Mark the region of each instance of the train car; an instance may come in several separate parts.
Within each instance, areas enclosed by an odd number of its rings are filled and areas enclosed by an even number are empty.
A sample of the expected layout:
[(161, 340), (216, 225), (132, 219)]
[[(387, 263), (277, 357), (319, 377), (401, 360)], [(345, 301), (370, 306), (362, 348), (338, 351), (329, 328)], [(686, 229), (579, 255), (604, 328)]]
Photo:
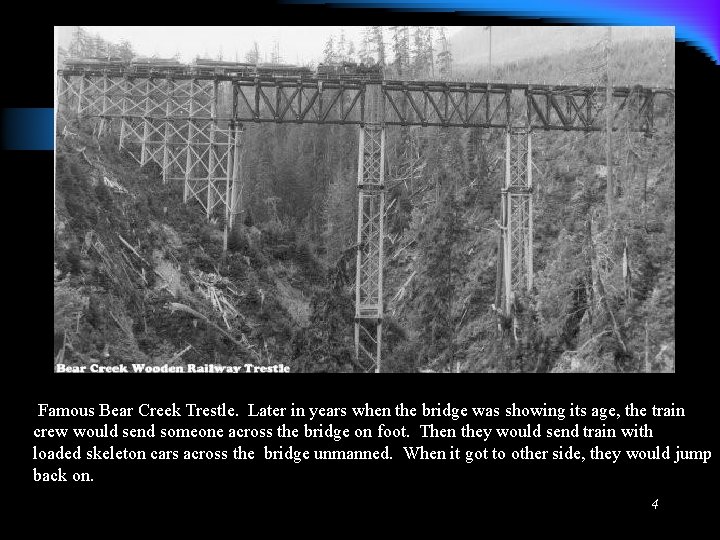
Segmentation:
[(341, 62), (337, 63), (319, 64), (314, 75), (318, 78), (323, 79), (358, 80), (378, 80), (382, 79), (382, 70), (378, 64), (367, 66), (361, 63), (360, 65), (354, 62)]
[(193, 73), (197, 75), (206, 76), (213, 76), (220, 75), (240, 77), (251, 76), (254, 72), (255, 68), (255, 64), (217, 60), (196, 58), (192, 66)]
[(315, 72), (317, 78), (336, 79), (342, 79), (353, 78), (357, 76), (357, 63), (353, 62), (337, 62), (335, 63), (319, 64)]
[(144, 57), (134, 57), (131, 61), (129, 66), (131, 71), (135, 73), (149, 73), (151, 70), (151, 63), (152, 59)]
[(255, 75), (261, 78), (266, 77), (307, 78), (312, 77), (313, 72), (309, 68), (299, 66), (292, 64), (268, 63), (259, 63), (255, 69)]
[(131, 71), (139, 75), (154, 75), (185, 74), (187, 67), (174, 58), (169, 59), (141, 57), (135, 57), (130, 63), (129, 67)]
[(80, 71), (122, 71), (127, 68), (127, 63), (119, 57), (109, 57), (70, 57), (65, 60), (65, 68), (69, 70)]
[(308, 79), (313, 77), (313, 71), (309, 68), (304, 66), (297, 69), (297, 76), (298, 76), (303, 79)]
[(379, 63), (366, 65), (362, 63), (356, 67), (356, 72), (357, 76), (364, 80), (383, 80), (383, 73), (382, 68)]
[(336, 78), (339, 74), (340, 65), (335, 63), (320, 63), (317, 67), (315, 73), (316, 78), (323, 79), (329, 79)]

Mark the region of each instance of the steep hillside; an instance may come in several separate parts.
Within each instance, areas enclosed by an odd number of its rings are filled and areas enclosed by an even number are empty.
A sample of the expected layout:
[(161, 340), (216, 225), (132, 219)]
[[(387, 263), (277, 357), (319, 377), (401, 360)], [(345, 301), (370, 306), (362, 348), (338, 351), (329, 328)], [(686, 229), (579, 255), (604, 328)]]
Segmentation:
[[(326, 289), (326, 273), (300, 235), (277, 224), (259, 229), (248, 222), (239, 226), (230, 241), (228, 253), (223, 256), (220, 224), (207, 222), (199, 206), (182, 203), (182, 186), (162, 184), (158, 169), (152, 165), (141, 169), (131, 158), (118, 152), (116, 138), (94, 139), (90, 125), (67, 124), (57, 142), (55, 273), (55, 303), (56, 359), (67, 364), (115, 364), (133, 362), (152, 364), (212, 363), (235, 364), (250, 362), (261, 365), (284, 363), (295, 369), (312, 369), (312, 363), (302, 366), (294, 364), (304, 353), (313, 305)], [(325, 370), (351, 370), (351, 364), (335, 361)]]
[[(674, 155), (674, 126), (660, 126), (652, 138), (621, 129), (613, 136), (614, 174), (618, 189), (617, 207), (612, 220), (608, 220), (605, 199), (604, 139), (598, 134), (535, 131), (533, 135), (534, 223), (534, 288), (522, 299), (517, 332), (492, 308), (498, 301), (498, 223), (500, 219), (500, 194), (504, 176), (504, 134), (497, 130), (422, 130), (421, 154), (427, 163), (416, 193), (403, 217), (398, 209), (390, 216), (391, 222), (405, 222), (401, 233), (388, 248), (389, 260), (386, 282), (388, 311), (409, 338), (391, 361), (420, 371), (607, 371), (670, 370), (674, 366), (675, 184)], [(669, 84), (673, 65), (662, 66), (663, 54), (672, 51), (646, 41), (615, 44), (613, 77), (628, 79), (654, 75), (658, 84)], [(562, 74), (579, 56), (567, 53), (517, 63), (511, 70), (516, 80), (531, 81)], [(671, 111), (658, 109), (658, 115), (668, 116)]]
[[(492, 61), (494, 66), (498, 67), (509, 62), (515, 62), (544, 56), (577, 51), (591, 46), (603, 38), (605, 28), (593, 26), (492, 26)], [(451, 37), (450, 43), (455, 69), (462, 71), (485, 68), (488, 62), (489, 44), (489, 32), (480, 26), (467, 26)], [(618, 44), (630, 41), (655, 40), (674, 41), (674, 29), (670, 27), (613, 27), (613, 41)]]

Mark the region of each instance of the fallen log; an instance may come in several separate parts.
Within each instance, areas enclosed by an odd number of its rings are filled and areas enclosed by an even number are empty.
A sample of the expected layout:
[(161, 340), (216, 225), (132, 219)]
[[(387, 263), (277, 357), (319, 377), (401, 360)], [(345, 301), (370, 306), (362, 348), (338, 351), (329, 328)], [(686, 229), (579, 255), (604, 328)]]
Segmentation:
[(246, 347), (226, 331), (210, 320), (204, 315), (184, 304), (173, 302), (171, 302), (165, 307), (172, 312), (181, 311), (188, 313), (194, 317), (202, 320), (220, 332), (236, 345), (244, 349)]
[(192, 345), (188, 345), (185, 349), (175, 355), (170, 359), (168, 363), (172, 363), (177, 360), (182, 356), (189, 350), (192, 348)]
[(138, 253), (136, 249), (132, 246), (118, 233), (118, 237), (122, 243), (136, 255), (141, 261), (145, 263), (148, 267), (153, 268), (153, 266), (149, 263)]
[(111, 310), (109, 313), (118, 326), (128, 337), (132, 339), (133, 335), (131, 331), (126, 328), (118, 319)]

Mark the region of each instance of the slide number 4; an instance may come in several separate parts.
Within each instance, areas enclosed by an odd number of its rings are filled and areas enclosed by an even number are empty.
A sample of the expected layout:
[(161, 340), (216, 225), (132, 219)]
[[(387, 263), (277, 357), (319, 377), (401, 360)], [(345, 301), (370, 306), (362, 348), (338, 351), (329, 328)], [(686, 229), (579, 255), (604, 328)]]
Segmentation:
[(652, 504), (653, 508), (656, 509), (658, 508), (658, 500), (660, 499), (656, 499)]

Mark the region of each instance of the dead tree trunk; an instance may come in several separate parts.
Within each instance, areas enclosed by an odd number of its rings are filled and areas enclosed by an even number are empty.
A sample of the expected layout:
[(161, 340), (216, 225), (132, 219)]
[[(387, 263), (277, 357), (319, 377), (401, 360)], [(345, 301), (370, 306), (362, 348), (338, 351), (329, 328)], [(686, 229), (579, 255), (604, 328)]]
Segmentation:
[[(601, 275), (597, 266), (597, 261), (594, 243), (592, 240), (592, 234), (589, 237), (590, 252), (592, 264), (594, 268), (594, 273), (597, 279), (597, 283), (599, 298), (610, 319), (615, 337), (620, 344), (623, 350), (627, 355), (628, 349), (623, 338), (621, 330), (618, 324), (614, 313), (608, 300), (605, 287)], [(590, 232), (592, 232), (592, 219), (590, 219)]]

